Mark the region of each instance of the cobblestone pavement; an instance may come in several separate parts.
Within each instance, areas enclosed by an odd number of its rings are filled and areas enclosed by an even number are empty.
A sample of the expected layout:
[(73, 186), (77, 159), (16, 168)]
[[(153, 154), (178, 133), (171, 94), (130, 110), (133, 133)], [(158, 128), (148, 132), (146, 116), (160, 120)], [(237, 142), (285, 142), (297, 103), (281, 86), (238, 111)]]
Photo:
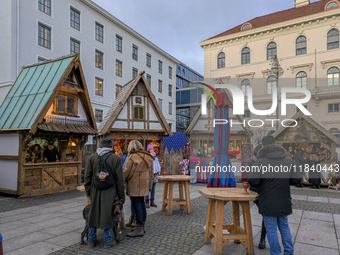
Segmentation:
[[(91, 249), (87, 246), (79, 244), (83, 223), (81, 216), (81, 211), (86, 200), (83, 192), (73, 191), (42, 196), (22, 199), (0, 195), (0, 230), (4, 236), (4, 247), (10, 255), (31, 254), (143, 254), (191, 254), (200, 255), (213, 254), (213, 245), (204, 245), (204, 229), (208, 204), (208, 200), (197, 193), (198, 189), (206, 187), (206, 184), (190, 184), (192, 210), (192, 214), (188, 215), (185, 210), (181, 211), (177, 206), (173, 212), (173, 216), (168, 216), (166, 212), (161, 212), (160, 207), (162, 195), (163, 183), (158, 183), (156, 197), (158, 208), (149, 208), (145, 236), (141, 238), (129, 238), (125, 235), (131, 230), (127, 228), (122, 230), (119, 236), (121, 240), (119, 244), (107, 250), (103, 249), (103, 231), (98, 229), (98, 238), (101, 242), (98, 248)], [(291, 190), (294, 213), (290, 217), (290, 225), (297, 250), (295, 254), (316, 254), (339, 255), (340, 235), (340, 191), (330, 190), (323, 188), (319, 190), (314, 190), (307, 186), (302, 189), (292, 187)], [(261, 217), (257, 211), (257, 207), (251, 202), (252, 223), (253, 227), (254, 245), (258, 243), (261, 221)], [(222, 254), (231, 255), (245, 254), (244, 246), (228, 243), (224, 248)], [(225, 224), (231, 223), (231, 205), (229, 202), (225, 208)], [(259, 250), (255, 247), (255, 254), (260, 255), (270, 255), (269, 249)], [(129, 199), (124, 208), (127, 222), (129, 213)], [(26, 232), (24, 236), (17, 231), (13, 231), (16, 227)], [(300, 252), (311, 248), (314, 253)], [(316, 241), (323, 237), (330, 241)], [(311, 230), (310, 224), (316, 224)]]
[(53, 202), (63, 201), (63, 200), (84, 196), (84, 193), (76, 190), (73, 190), (73, 191), (51, 194), (40, 196), (21, 199), (19, 199), (13, 196), (7, 196), (3, 193), (0, 197), (0, 212), (3, 212), (13, 210), (20, 209), (33, 206), (36, 206)]
[[(101, 243), (98, 248), (92, 249), (80, 244), (76, 244), (58, 251), (52, 254), (139, 254), (193, 254), (204, 245), (204, 228), (206, 221), (206, 217), (208, 202), (207, 198), (201, 197), (195, 199), (191, 200), (192, 210), (192, 214), (188, 215), (185, 210), (177, 210), (175, 209), (172, 216), (168, 216), (166, 212), (157, 212), (147, 217), (146, 230), (145, 236), (141, 238), (129, 238), (125, 236), (130, 230), (130, 228), (123, 229), (120, 235), (121, 241), (119, 244), (108, 250), (103, 249), (103, 234), (97, 236)], [(227, 225), (232, 222), (231, 204), (227, 204), (225, 210), (225, 221)]]

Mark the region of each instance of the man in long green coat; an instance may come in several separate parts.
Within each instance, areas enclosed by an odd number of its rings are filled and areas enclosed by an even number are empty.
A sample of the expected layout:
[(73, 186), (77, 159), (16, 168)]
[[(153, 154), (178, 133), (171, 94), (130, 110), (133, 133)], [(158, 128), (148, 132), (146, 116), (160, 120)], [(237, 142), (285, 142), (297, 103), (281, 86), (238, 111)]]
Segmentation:
[[(91, 199), (91, 206), (89, 214), (89, 225), (88, 242), (90, 247), (94, 247), (99, 243), (96, 235), (97, 228), (104, 229), (104, 248), (109, 248), (116, 244), (114, 237), (112, 239), (111, 230), (114, 224), (113, 204), (116, 198), (125, 200), (124, 185), (125, 181), (120, 157), (113, 153), (113, 146), (117, 143), (112, 142), (111, 138), (107, 137), (102, 139), (101, 143), (97, 151), (88, 158), (86, 169), (85, 171), (84, 184), (87, 196)], [(107, 189), (101, 190), (96, 189), (92, 184), (92, 182), (99, 164), (104, 161), (105, 161), (110, 170), (114, 180), (115, 184)]]

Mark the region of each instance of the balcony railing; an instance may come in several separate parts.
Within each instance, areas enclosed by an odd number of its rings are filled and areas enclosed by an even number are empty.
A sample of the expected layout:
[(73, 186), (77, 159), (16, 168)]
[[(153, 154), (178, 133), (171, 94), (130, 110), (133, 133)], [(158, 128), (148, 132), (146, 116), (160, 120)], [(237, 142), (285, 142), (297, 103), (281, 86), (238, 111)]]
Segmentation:
[(46, 123), (50, 123), (67, 124), (80, 125), (84, 125), (89, 126), (88, 121), (84, 119), (77, 119), (64, 116), (50, 115), (46, 115), (45, 117)]
[(311, 89), (311, 93), (314, 94), (327, 94), (336, 92), (336, 93), (340, 92), (340, 86), (338, 85), (334, 86), (329, 86), (317, 87), (313, 89)]

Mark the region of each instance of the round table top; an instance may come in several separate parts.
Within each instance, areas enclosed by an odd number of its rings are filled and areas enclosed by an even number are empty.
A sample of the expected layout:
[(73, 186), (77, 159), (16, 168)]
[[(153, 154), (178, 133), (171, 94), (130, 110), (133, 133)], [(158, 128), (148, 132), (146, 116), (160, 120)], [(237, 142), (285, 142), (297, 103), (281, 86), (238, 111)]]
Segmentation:
[(212, 199), (226, 201), (255, 201), (257, 196), (258, 196), (258, 193), (248, 190), (249, 195), (248, 193), (247, 195), (242, 194), (244, 190), (245, 189), (239, 188), (204, 188), (199, 190), (199, 193), (203, 196), (207, 198)]
[(160, 176), (156, 177), (160, 180), (167, 181), (187, 181), (194, 180), (195, 178), (194, 176), (182, 175), (168, 175), (164, 176)]

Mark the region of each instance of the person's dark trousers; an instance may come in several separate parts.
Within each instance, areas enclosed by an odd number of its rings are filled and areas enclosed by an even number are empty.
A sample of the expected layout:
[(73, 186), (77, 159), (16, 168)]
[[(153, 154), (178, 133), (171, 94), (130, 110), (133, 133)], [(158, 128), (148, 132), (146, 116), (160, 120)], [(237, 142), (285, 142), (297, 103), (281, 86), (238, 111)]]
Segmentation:
[(130, 197), (131, 200), (135, 209), (136, 218), (137, 222), (137, 226), (144, 226), (144, 222), (146, 221), (146, 215), (147, 217), (145, 204), (144, 199), (144, 197)]

